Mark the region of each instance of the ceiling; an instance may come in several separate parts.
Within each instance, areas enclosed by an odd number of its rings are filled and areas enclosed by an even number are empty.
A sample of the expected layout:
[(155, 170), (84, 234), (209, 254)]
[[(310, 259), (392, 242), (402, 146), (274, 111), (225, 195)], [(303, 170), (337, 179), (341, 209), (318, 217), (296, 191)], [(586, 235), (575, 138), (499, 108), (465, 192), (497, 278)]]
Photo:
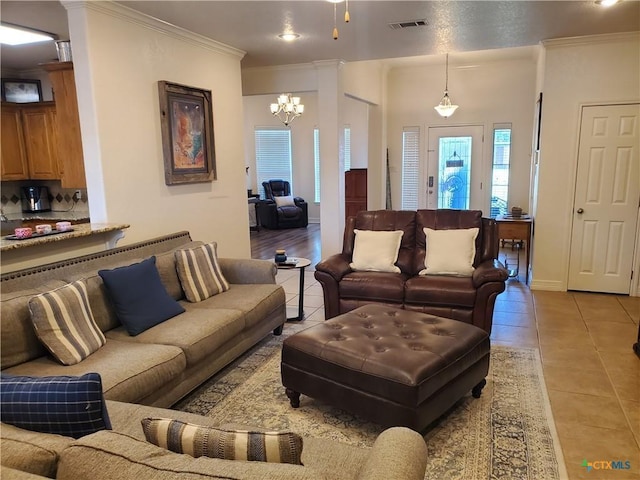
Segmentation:
[[(592, 0), (548, 1), (386, 1), (350, 0), (349, 7), (351, 22), (347, 24), (343, 21), (345, 2), (337, 5), (339, 40), (332, 40), (333, 18), (333, 4), (323, 0), (274, 1), (152, 1), (119, 1), (123, 5), (247, 52), (242, 62), (242, 68), (303, 63), (319, 60), (336, 59), (352, 61), (474, 51), (535, 45), (546, 39), (640, 30), (640, 1), (628, 0), (607, 9), (597, 5)], [(61, 39), (69, 39), (65, 8), (57, 1), (15, 1), (1, 0), (0, 13), (3, 22), (13, 23), (54, 33)], [(26, 69), (35, 67), (38, 63), (56, 60), (55, 46), (50, 44), (13, 47), (2, 45), (0, 53), (3, 68)], [(427, 25), (393, 30), (388, 23), (425, 20)], [(287, 31), (298, 33), (300, 38), (289, 44), (276, 36)]]

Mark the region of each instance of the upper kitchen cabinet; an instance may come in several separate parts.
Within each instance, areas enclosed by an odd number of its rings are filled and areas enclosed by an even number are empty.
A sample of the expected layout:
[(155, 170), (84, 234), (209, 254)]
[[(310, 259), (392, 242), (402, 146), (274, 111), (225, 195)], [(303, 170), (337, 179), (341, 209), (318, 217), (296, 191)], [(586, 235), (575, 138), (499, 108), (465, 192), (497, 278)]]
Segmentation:
[(2, 140), (0, 149), (1, 153), (0, 161), (1, 169), (1, 180), (20, 180), (29, 178), (29, 176), (22, 124), (22, 118), (20, 106), (15, 104), (3, 104), (0, 111), (1, 115), (0, 130)]
[(61, 184), (62, 188), (86, 188), (86, 183), (78, 108), (73, 66), (73, 62), (54, 62), (41, 65), (48, 73), (53, 87), (56, 111), (58, 167), (60, 171)]
[(55, 105), (52, 101), (43, 103), (16, 104), (6, 103), (2, 104), (2, 143), (1, 152), (2, 180), (45, 179), (59, 179), (55, 120), (56, 114)]

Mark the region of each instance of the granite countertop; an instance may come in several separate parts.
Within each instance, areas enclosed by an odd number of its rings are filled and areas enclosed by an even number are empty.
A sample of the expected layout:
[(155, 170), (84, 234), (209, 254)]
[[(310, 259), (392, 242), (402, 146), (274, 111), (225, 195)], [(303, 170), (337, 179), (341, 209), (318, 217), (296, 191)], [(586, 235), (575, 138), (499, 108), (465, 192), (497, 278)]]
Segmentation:
[(9, 213), (5, 214), (8, 221), (17, 221), (38, 220), (55, 222), (56, 221), (72, 221), (89, 220), (89, 211), (82, 212), (80, 211), (49, 211), (51, 212), (27, 213), (22, 212), (18, 213)]
[(0, 252), (36, 246), (54, 242), (58, 242), (74, 238), (77, 238), (129, 228), (129, 224), (92, 223), (91, 223), (77, 224), (72, 226), (72, 231), (48, 235), (39, 236), (21, 240), (9, 240), (5, 237), (0, 238)]

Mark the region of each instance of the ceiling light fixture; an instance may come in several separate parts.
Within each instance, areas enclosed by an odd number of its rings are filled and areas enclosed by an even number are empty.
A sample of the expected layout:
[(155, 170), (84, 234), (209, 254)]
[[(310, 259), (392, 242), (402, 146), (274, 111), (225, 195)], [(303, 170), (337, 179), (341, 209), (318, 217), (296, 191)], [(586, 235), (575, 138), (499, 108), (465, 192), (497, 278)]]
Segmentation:
[(51, 41), (55, 39), (54, 35), (26, 27), (4, 23), (0, 24), (0, 43), (14, 46), (47, 41)]
[(304, 111), (304, 105), (300, 103), (300, 97), (294, 97), (289, 93), (278, 95), (277, 102), (270, 105), (270, 110), (272, 114), (280, 119), (285, 126), (288, 126), (296, 118), (302, 115)]
[(446, 55), (446, 75), (444, 96), (438, 105), (433, 108), (438, 112), (438, 114), (444, 118), (448, 118), (455, 112), (459, 105), (452, 104), (450, 98), (448, 94), (448, 52)]
[(339, 33), (337, 27), (337, 3), (341, 3), (345, 1), (345, 10), (344, 19), (345, 23), (349, 23), (350, 21), (349, 4), (349, 0), (331, 0), (327, 0), (328, 2), (333, 3), (333, 9), (334, 23), (332, 36), (335, 41), (339, 38)]
[(288, 42), (293, 41), (300, 37), (300, 35), (295, 33), (291, 33), (285, 33), (278, 35), (278, 37)]
[(605, 7), (609, 7), (616, 4), (621, 2), (623, 0), (595, 0), (595, 3), (598, 5)]

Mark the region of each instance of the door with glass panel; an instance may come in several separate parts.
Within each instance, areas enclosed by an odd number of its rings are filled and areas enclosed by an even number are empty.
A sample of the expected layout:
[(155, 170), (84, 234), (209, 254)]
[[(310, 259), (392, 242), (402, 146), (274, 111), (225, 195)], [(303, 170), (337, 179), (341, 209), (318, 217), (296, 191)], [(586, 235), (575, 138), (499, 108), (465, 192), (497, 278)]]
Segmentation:
[(428, 146), (426, 167), (421, 176), (421, 182), (424, 187), (421, 193), (420, 208), (439, 209), (483, 209), (484, 201), (482, 194), (482, 174), (483, 126), (460, 126), (458, 127), (432, 127), (428, 129)]

